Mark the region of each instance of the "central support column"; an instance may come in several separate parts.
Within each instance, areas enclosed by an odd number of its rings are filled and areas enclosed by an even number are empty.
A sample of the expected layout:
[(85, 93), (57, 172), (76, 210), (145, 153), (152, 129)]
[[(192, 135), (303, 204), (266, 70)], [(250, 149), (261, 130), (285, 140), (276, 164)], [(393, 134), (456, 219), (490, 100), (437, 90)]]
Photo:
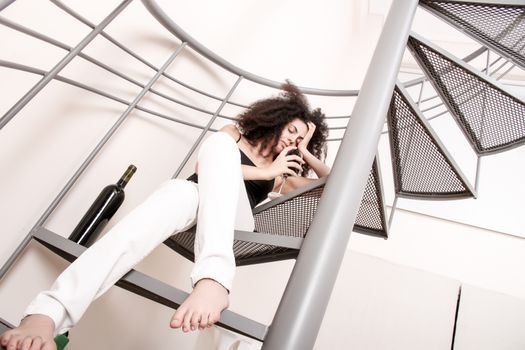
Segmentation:
[(306, 237), (275, 317), (263, 346), (262, 350), (302, 350), (313, 349), (317, 336), (349, 239), (376, 150), (391, 98), (400, 63), (404, 52), (409, 31), (418, 1), (414, 0), (394, 0), (392, 4), (351, 117), (332, 170), (328, 180), (315, 217)]

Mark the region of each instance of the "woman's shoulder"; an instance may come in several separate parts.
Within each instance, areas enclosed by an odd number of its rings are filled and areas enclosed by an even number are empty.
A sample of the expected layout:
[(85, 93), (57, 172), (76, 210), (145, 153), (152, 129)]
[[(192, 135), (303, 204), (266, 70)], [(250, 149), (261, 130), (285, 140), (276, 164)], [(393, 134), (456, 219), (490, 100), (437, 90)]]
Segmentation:
[(219, 130), (222, 132), (224, 132), (228, 134), (237, 142), (240, 138), (241, 134), (237, 127), (236, 126), (232, 124), (229, 124), (224, 126)]

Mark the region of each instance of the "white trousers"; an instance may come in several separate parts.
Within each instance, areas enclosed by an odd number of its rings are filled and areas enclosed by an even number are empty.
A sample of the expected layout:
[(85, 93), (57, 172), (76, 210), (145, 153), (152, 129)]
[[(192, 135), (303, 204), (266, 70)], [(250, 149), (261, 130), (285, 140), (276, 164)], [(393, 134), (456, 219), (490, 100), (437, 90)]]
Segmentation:
[[(177, 179), (166, 181), (140, 205), (132, 211), (86, 251), (61, 274), (50, 289), (39, 293), (26, 309), (25, 314), (43, 314), (53, 318), (56, 334), (64, 333), (73, 327), (80, 319), (92, 301), (99, 297), (162, 242), (172, 235), (190, 228), (197, 221), (195, 245), (195, 264), (191, 275), (192, 285), (203, 278), (213, 278), (230, 291), (234, 275), (235, 263), (232, 248), (234, 227), (253, 230), (253, 220), (242, 176), (239, 151), (233, 137), (218, 131), (204, 141), (198, 153), (199, 184)], [(240, 216), (244, 216), (241, 227), (235, 223)]]

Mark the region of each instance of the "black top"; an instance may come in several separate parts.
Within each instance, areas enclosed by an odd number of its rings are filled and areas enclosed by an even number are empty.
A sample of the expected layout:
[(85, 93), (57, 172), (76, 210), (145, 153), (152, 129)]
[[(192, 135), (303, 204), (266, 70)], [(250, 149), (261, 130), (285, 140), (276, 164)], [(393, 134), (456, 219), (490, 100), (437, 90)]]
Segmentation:
[[(252, 209), (259, 203), (266, 199), (269, 192), (271, 192), (274, 186), (274, 180), (246, 180), (244, 181), (250, 205)], [(245, 155), (246, 154), (239, 149), (241, 156), (241, 164), (246, 165), (255, 166), (255, 164)], [(198, 174), (193, 174), (186, 180), (192, 181), (198, 183)]]

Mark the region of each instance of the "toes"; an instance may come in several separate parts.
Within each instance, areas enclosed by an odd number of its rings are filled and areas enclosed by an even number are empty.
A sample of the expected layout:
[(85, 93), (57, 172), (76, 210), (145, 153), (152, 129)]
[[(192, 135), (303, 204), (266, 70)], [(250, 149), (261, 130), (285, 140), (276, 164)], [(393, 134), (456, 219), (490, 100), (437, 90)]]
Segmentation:
[(183, 322), (186, 312), (186, 310), (182, 308), (179, 308), (175, 313), (172, 318), (170, 323), (170, 327), (175, 328), (179, 328), (182, 326)]
[(191, 321), (193, 314), (193, 312), (187, 312), (185, 315), (182, 325), (182, 328), (183, 332), (189, 332), (191, 329)]
[(40, 350), (41, 348), (42, 343), (42, 339), (41, 337), (37, 337), (33, 339), (32, 338), (32, 343), (30, 349), (28, 346), (27, 350)]
[(190, 323), (190, 329), (193, 331), (197, 329), (201, 320), (202, 316), (201, 313), (197, 312), (194, 312), (191, 318)]
[(5, 346), (8, 344), (10, 338), (12, 333), (10, 332), (6, 332), (0, 336), (0, 345)]
[(199, 330), (203, 330), (208, 327), (209, 327), (209, 315), (206, 315), (202, 316), (198, 326)]
[(19, 340), (16, 336), (13, 336), (9, 341), (6, 348), (8, 349), (6, 350), (16, 350), (20, 342), (20, 338)]
[(180, 328), (182, 323), (182, 319), (178, 317), (173, 317), (170, 323), (170, 327), (173, 328)]
[(33, 339), (29, 337), (25, 337), (21, 342), (20, 350), (29, 350), (31, 346)]
[(210, 327), (219, 321), (220, 317), (220, 313), (216, 312), (212, 312), (209, 317), (208, 323), (208, 327)]
[(43, 344), (41, 350), (55, 350), (57, 349), (54, 340), (50, 341), (48, 341)]

